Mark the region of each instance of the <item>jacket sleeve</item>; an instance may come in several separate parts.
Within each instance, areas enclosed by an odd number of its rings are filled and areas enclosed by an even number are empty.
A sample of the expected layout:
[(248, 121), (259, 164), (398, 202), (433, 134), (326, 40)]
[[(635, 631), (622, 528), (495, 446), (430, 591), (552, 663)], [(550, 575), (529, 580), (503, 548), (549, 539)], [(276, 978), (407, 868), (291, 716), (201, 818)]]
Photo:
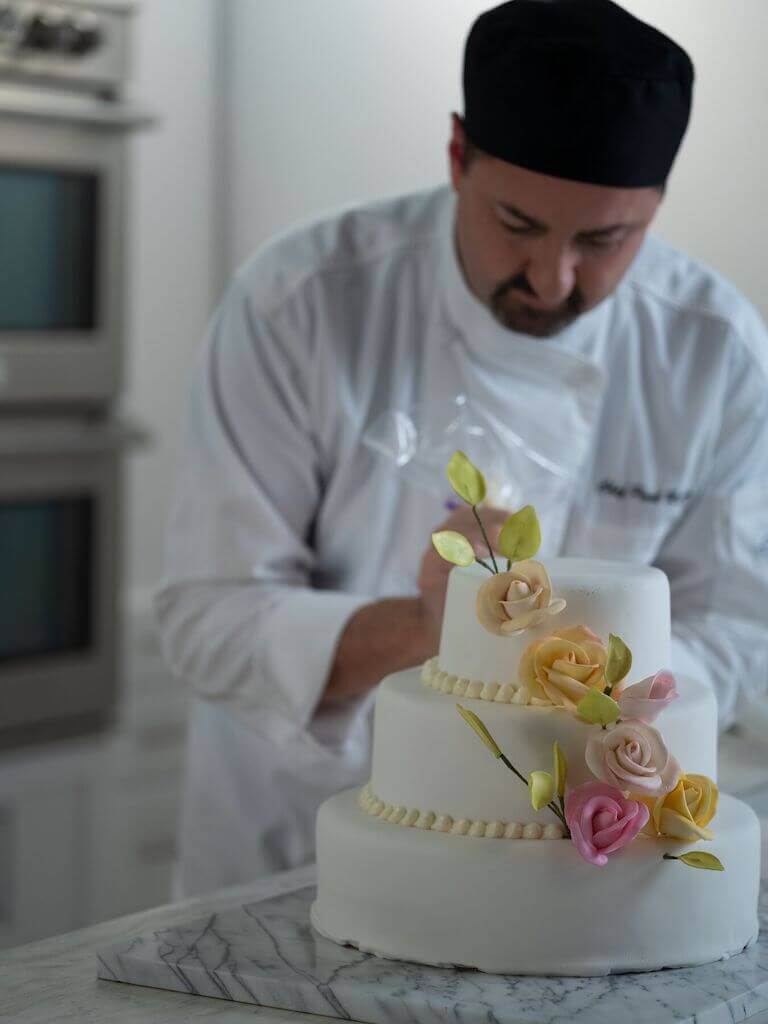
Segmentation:
[(246, 287), (237, 278), (215, 317), (210, 334), (193, 371), (179, 481), (169, 521), (164, 580), (154, 599), (155, 613), (166, 662), (203, 697), (223, 703), (243, 717), (268, 718), (275, 716), (301, 730), (310, 722), (324, 690), (340, 634), (352, 613), (371, 598), (312, 587), (316, 556), (312, 546), (312, 528), (323, 494), (324, 471), (313, 407), (316, 366), (312, 332), (298, 302), (285, 305), (268, 320), (256, 312)]
[(717, 697), (720, 729), (725, 729), (744, 714), (752, 700), (768, 694), (768, 376), (753, 352), (768, 351), (768, 335), (755, 315), (752, 352), (741, 341), (733, 345), (710, 462), (711, 470), (699, 493), (690, 500), (684, 514), (663, 545), (656, 562), (670, 579), (672, 607), (672, 666), (675, 671), (708, 682)]

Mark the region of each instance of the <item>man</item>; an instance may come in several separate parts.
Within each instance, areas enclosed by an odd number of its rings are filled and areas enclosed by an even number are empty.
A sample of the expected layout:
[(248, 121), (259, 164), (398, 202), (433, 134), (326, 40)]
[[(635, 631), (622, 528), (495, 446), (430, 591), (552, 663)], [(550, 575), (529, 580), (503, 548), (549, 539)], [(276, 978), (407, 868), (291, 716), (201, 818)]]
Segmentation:
[[(673, 593), (673, 670), (707, 681), (717, 694), (725, 726), (748, 697), (768, 690), (767, 602), (768, 338), (756, 311), (719, 275), (647, 235), (688, 121), (693, 77), (691, 62), (676, 44), (607, 0), (514, 0), (478, 18), (466, 43), (464, 119), (454, 117), (449, 150), (452, 186), (343, 212), (280, 238), (257, 253), (238, 273), (215, 319), (194, 375), (180, 489), (171, 522), (167, 574), (156, 605), (167, 658), (194, 689), (182, 839), (182, 887), (191, 894), (311, 860), (316, 808), (327, 795), (366, 779), (370, 753), (370, 713), (377, 683), (388, 673), (420, 662), (435, 653), (449, 567), (429, 548), (430, 533), (439, 525), (479, 539), (465, 510), (446, 517), (442, 499), (401, 480), (361, 437), (386, 411), (420, 407), (428, 429), (460, 393), (513, 431), (532, 456), (518, 483), (540, 513), (544, 558), (558, 553), (654, 562), (667, 572)], [(493, 509), (485, 517), (496, 531), (506, 513)], [(558, 468), (540, 488), (543, 465)]]

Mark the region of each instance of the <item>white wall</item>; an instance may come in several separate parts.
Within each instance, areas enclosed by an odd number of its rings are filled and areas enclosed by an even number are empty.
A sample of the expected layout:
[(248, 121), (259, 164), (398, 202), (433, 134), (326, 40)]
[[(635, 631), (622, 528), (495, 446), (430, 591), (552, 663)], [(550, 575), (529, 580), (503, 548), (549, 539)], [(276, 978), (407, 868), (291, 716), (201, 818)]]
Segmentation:
[(228, 248), (230, 269), (242, 260), (255, 245), (285, 225), (336, 205), (431, 185), (446, 177), (445, 146), (452, 109), (460, 109), (461, 49), (471, 20), (488, 5), (474, 0), (330, 0), (312, 4), (302, 0), (229, 0), (227, 6), (230, 71), (228, 153), (231, 185), (228, 208)]
[(152, 433), (151, 447), (129, 458), (126, 485), (126, 581), (129, 603), (145, 606), (148, 593), (160, 576), (164, 524), (176, 467), (187, 373), (194, 353), (201, 341), (211, 309), (217, 252), (214, 142), (216, 105), (214, 0), (152, 0), (141, 5), (135, 25), (136, 39), (132, 93), (158, 116), (157, 126), (134, 139), (129, 261), (131, 276), (125, 409)]
[[(460, 74), (463, 45), (471, 20), (493, 3), (472, 0), (325, 0), (227, 0), (231, 81), (228, 160), (232, 180), (227, 211), (228, 266), (230, 270), (274, 230), (334, 205), (428, 185), (446, 179), (445, 149), (451, 109), (461, 110)], [(768, 192), (768, 68), (762, 51), (768, 34), (768, 2), (760, 0), (625, 0), (624, 6), (678, 40), (691, 54), (698, 72), (694, 114), (656, 229), (664, 238), (725, 272), (768, 315), (764, 246)]]
[(765, 265), (765, 234), (768, 224), (768, 65), (765, 60), (765, 43), (768, 38), (768, 2), (756, 0), (626, 0), (625, 7), (672, 36), (689, 51), (697, 71), (693, 115), (657, 226), (658, 233), (675, 245), (708, 262), (730, 278), (757, 305), (768, 320), (768, 294)]

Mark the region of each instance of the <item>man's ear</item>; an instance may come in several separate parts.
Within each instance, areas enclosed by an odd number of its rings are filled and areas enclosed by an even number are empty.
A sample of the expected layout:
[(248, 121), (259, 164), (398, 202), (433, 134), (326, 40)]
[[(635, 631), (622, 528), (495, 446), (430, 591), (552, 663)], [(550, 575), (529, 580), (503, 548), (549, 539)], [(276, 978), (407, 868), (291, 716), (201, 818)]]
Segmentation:
[(451, 116), (451, 136), (448, 149), (450, 176), (453, 187), (457, 189), (467, 170), (467, 141), (462, 119), (454, 112)]

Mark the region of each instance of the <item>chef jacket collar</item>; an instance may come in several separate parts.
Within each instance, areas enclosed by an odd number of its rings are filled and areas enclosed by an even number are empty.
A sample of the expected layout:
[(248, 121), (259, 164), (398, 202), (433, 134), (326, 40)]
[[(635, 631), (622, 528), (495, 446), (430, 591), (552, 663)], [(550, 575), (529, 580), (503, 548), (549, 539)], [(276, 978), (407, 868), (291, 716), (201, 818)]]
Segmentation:
[[(570, 508), (582, 481), (583, 471), (592, 448), (607, 381), (604, 356), (610, 334), (609, 323), (613, 301), (612, 296), (551, 339), (538, 339), (502, 328), (487, 307), (472, 294), (460, 266), (455, 241), (455, 198), (451, 192), (445, 208), (441, 278), (444, 311), (450, 330), (446, 341), (455, 359), (462, 391), (481, 405), (487, 418), (517, 435), (516, 452), (526, 451), (526, 459), (516, 458), (512, 474), (526, 500), (538, 504), (547, 536), (546, 552), (555, 553), (562, 543)], [(543, 471), (545, 466), (558, 468), (552, 472)]]

